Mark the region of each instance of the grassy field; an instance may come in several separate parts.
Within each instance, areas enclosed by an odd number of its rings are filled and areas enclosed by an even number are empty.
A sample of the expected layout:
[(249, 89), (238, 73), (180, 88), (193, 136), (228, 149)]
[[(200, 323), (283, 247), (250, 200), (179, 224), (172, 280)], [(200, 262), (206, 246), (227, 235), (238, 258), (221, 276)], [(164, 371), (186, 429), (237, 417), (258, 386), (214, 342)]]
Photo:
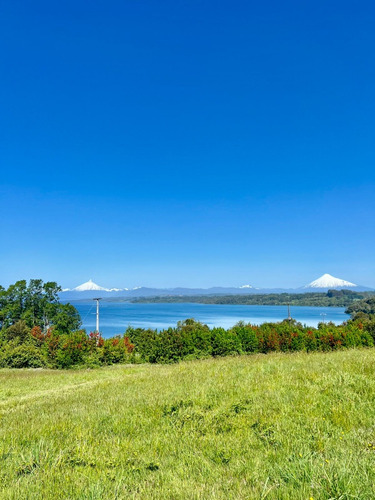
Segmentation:
[(88, 371), (0, 370), (1, 465), (0, 469), (1, 499), (112, 499), (116, 498), (173, 499), (365, 499), (375, 498), (375, 400), (374, 349), (341, 351), (324, 354), (279, 354), (236, 357), (181, 363), (177, 365), (148, 365), (118, 366)]

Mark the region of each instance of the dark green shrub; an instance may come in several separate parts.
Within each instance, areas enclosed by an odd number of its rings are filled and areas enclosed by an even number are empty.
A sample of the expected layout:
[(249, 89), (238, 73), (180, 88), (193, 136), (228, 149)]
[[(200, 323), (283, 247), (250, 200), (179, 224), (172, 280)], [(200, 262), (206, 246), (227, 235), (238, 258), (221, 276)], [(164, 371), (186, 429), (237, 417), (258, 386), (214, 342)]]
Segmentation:
[(301, 351), (306, 349), (306, 341), (305, 343), (306, 336), (306, 332), (302, 329), (300, 329), (291, 323), (282, 322), (278, 329), (279, 341), (280, 349), (285, 352), (292, 351)]
[(104, 340), (103, 344), (98, 350), (98, 356), (101, 362), (105, 364), (124, 363), (128, 363), (130, 359), (130, 355), (133, 351), (134, 345), (130, 343), (129, 339), (130, 338), (124, 335), (123, 337), (119, 336)]
[(46, 366), (46, 362), (45, 358), (40, 350), (36, 346), (30, 345), (25, 344), (17, 345), (10, 344), (4, 349), (0, 355), (0, 364), (2, 367), (17, 368), (38, 368)]
[(364, 331), (371, 335), (372, 338), (375, 342), (375, 315), (371, 315), (369, 320), (366, 317), (365, 321), (359, 323), (362, 327)]
[(4, 330), (3, 336), (4, 340), (9, 341), (16, 340), (20, 343), (27, 341), (29, 337), (30, 330), (25, 321), (21, 320), (14, 324)]
[(155, 359), (150, 362), (168, 363), (176, 362), (182, 359), (184, 355), (184, 348), (182, 336), (180, 332), (177, 329), (169, 328), (167, 330), (163, 330), (157, 335), (156, 340), (156, 344)]
[(261, 352), (266, 353), (272, 351), (280, 351), (280, 337), (277, 330), (277, 324), (269, 323), (265, 323), (260, 325), (258, 329), (258, 335), (260, 350)]
[(84, 355), (82, 363), (85, 368), (91, 368), (93, 369), (102, 366), (103, 362), (99, 353), (95, 352), (91, 352)]
[(237, 335), (235, 331), (231, 330), (226, 330), (222, 328), (213, 328), (211, 333), (212, 337), (212, 356), (225, 356), (233, 354), (238, 354), (242, 352), (241, 343), (240, 339)]
[(308, 352), (317, 350), (318, 343), (316, 334), (316, 330), (312, 329), (308, 329), (305, 333), (305, 347)]
[(136, 328), (128, 327), (125, 334), (135, 346), (134, 351), (134, 355), (138, 355), (142, 361), (149, 362), (154, 362), (158, 355), (157, 350), (158, 338), (158, 334), (156, 330), (148, 329)]
[(176, 331), (181, 335), (183, 346), (183, 357), (186, 358), (187, 356), (191, 359), (208, 356), (212, 353), (211, 338), (211, 332), (208, 326), (196, 321), (193, 319), (188, 319), (182, 322), (178, 322)]
[(375, 343), (373, 336), (368, 332), (369, 331), (364, 330), (362, 331), (361, 332), (361, 345), (367, 347), (373, 347)]
[(89, 348), (90, 346), (88, 338), (84, 330), (79, 330), (81, 331), (74, 332), (68, 335), (63, 335), (58, 338), (58, 344), (55, 356), (55, 362), (58, 368), (68, 368), (77, 365), (83, 364), (85, 354), (89, 352)]
[(244, 324), (243, 322), (239, 322), (238, 324), (233, 327), (231, 331), (236, 334), (239, 339), (241, 343), (241, 348), (244, 353), (248, 353), (257, 352), (259, 348), (259, 341), (257, 335), (257, 327), (249, 324)]

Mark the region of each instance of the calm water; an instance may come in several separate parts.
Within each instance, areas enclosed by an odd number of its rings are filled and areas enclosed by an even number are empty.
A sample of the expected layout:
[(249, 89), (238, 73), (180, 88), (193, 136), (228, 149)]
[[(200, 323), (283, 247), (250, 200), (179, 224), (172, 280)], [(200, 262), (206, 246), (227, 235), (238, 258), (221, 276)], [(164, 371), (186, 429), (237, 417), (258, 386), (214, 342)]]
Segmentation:
[[(124, 332), (127, 326), (162, 329), (171, 326), (175, 326), (178, 321), (189, 318), (193, 318), (211, 326), (219, 326), (227, 328), (232, 326), (241, 320), (255, 324), (259, 324), (269, 321), (281, 321), (287, 317), (287, 306), (219, 305), (183, 303), (155, 304), (144, 304), (100, 302), (100, 329), (104, 338)], [(316, 326), (323, 318), (326, 322), (331, 321), (338, 324), (349, 318), (344, 308), (322, 307), (306, 307), (296, 306), (291, 308), (291, 314), (294, 319), (310, 326)], [(88, 332), (95, 330), (95, 304), (92, 300), (85, 302), (73, 302), (81, 315), (83, 326)]]

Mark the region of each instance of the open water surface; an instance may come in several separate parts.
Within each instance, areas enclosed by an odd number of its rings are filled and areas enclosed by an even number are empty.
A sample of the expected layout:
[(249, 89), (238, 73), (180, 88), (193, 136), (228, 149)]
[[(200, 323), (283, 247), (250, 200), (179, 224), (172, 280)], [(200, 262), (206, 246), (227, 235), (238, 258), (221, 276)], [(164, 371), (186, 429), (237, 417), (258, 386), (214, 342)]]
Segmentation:
[[(231, 327), (239, 321), (249, 322), (253, 324), (259, 324), (270, 321), (275, 322), (287, 318), (288, 312), (286, 306), (233, 305), (200, 304), (192, 303), (143, 303), (111, 302), (101, 301), (100, 306), (100, 330), (105, 338), (123, 333), (129, 325), (134, 327), (151, 328), (160, 330), (171, 326), (175, 326), (177, 322), (189, 318), (194, 318), (212, 327), (215, 326), (227, 328)], [(313, 307), (291, 306), (291, 316), (305, 325), (315, 326), (323, 320), (327, 322), (331, 321), (338, 324), (350, 318), (345, 313), (345, 308), (331, 307)], [(96, 312), (96, 306), (93, 300), (72, 302), (81, 315), (83, 326), (88, 332), (95, 330)]]

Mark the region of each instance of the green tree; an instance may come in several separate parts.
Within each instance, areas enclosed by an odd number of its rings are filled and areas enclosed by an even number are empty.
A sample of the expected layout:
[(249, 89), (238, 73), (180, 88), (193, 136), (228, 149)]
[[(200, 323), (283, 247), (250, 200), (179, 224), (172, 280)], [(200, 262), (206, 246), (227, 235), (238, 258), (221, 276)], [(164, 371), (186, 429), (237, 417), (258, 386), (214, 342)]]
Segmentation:
[(7, 328), (21, 320), (25, 322), (28, 327), (40, 326), (44, 331), (53, 326), (62, 333), (66, 333), (78, 329), (81, 323), (79, 315), (76, 309), (70, 304), (60, 304), (58, 294), (62, 288), (55, 282), (48, 282), (44, 283), (39, 279), (31, 279), (27, 285), (26, 280), (21, 280), (9, 286), (7, 290), (0, 288), (0, 328)]
[(375, 315), (375, 296), (371, 296), (364, 299), (357, 301), (353, 303), (347, 308), (346, 313), (351, 315), (353, 319), (356, 319), (356, 316), (362, 313), (368, 316)]
[(81, 319), (79, 314), (76, 308), (72, 304), (66, 303), (68, 304), (57, 304), (54, 315), (52, 318), (53, 325), (55, 329), (58, 333), (67, 334), (71, 332), (79, 329), (81, 325)]

